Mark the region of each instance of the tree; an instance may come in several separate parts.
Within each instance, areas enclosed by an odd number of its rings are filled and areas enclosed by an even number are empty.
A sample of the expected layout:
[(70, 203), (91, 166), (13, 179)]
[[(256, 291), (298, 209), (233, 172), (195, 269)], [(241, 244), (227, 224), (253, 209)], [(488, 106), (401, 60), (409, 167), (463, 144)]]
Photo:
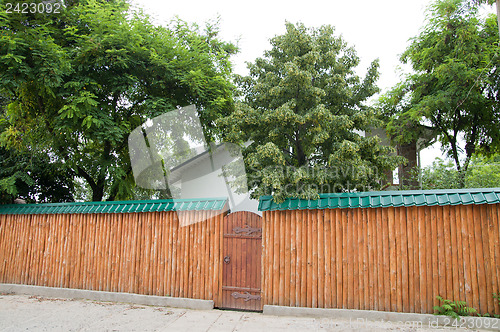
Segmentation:
[(71, 177), (82, 180), (92, 191), (92, 201), (130, 198), (134, 184), (128, 153), (127, 138), (129, 133), (148, 119), (181, 106), (196, 104), (208, 141), (213, 140), (220, 134), (213, 123), (218, 117), (228, 115), (233, 109), (230, 55), (237, 51), (234, 45), (219, 40), (217, 24), (208, 24), (204, 32), (177, 19), (168, 28), (154, 26), (145, 14), (130, 11), (125, 1), (109, 1), (83, 0), (69, 2), (60, 14), (18, 13), (0, 14), (0, 93), (9, 99), (5, 120), (9, 125), (0, 135), (0, 144), (10, 149), (27, 149), (49, 155), (52, 160), (64, 165)]
[(497, 17), (498, 28), (499, 36), (500, 38), (500, 0), (471, 0), (473, 4), (477, 5), (486, 4), (492, 5), (496, 3)]
[(382, 120), (385, 124), (385, 130), (390, 139), (392, 144), (396, 146), (397, 154), (405, 158), (405, 162), (400, 165), (398, 170), (399, 186), (405, 189), (418, 189), (420, 185), (418, 176), (414, 175), (419, 173), (418, 159), (417, 155), (421, 149), (430, 145), (435, 141), (436, 130), (420, 123), (419, 119), (412, 118), (410, 110), (412, 106), (411, 99), (407, 98), (412, 89), (406, 81), (398, 84), (378, 99), (376, 107), (381, 115)]
[[(436, 132), (445, 152), (454, 161), (456, 169), (460, 173), (459, 186), (464, 186), (464, 177), (473, 154), (477, 152), (491, 153), (500, 147), (500, 114), (498, 105), (498, 40), (495, 17), (491, 16), (482, 21), (478, 18), (477, 7), (467, 6), (465, 1), (455, 0), (439, 0), (430, 7), (430, 19), (420, 35), (412, 39), (411, 44), (401, 57), (402, 62), (409, 64), (415, 72), (401, 85), (405, 87), (403, 94), (399, 96), (399, 112), (395, 113), (395, 119), (405, 119), (421, 126), (427, 125)], [(404, 127), (393, 120), (390, 124), (396, 127), (396, 131), (405, 132)], [(465, 146), (460, 146), (462, 137), (466, 141)], [(461, 158), (461, 152), (465, 152), (465, 159)]]
[(226, 126), (225, 139), (234, 143), (251, 142), (243, 151), (250, 186), (254, 197), (273, 193), (275, 201), (290, 196), (299, 196), (305, 198), (316, 198), (318, 193), (359, 190), (366, 190), (379, 187), (384, 171), (396, 166), (396, 158), (389, 156), (390, 148), (379, 145), (378, 137), (364, 137), (361, 133), (376, 124), (374, 110), (365, 105), (366, 100), (378, 91), (375, 82), (378, 77), (378, 60), (372, 63), (365, 78), (362, 79), (353, 72), (359, 62), (354, 49), (348, 46), (342, 38), (334, 35), (334, 27), (324, 26), (317, 29), (310, 29), (301, 24), (286, 23), (286, 33), (271, 39), (272, 49), (264, 53), (264, 57), (249, 65), (250, 77), (239, 77), (238, 82), (245, 99), (238, 104), (234, 113), (218, 122)]
[[(500, 187), (500, 154), (495, 154), (488, 157), (478, 155), (474, 155), (471, 159), (470, 165), (465, 176), (464, 188), (487, 188)], [(423, 169), (422, 174), (422, 189), (453, 189), (460, 188), (459, 183), (460, 173), (455, 169), (452, 161), (446, 161), (438, 157), (432, 165)]]
[(495, 155), (487, 156), (476, 155), (471, 159), (471, 163), (465, 178), (466, 187), (471, 188), (485, 188), (500, 187), (500, 154), (493, 154)]

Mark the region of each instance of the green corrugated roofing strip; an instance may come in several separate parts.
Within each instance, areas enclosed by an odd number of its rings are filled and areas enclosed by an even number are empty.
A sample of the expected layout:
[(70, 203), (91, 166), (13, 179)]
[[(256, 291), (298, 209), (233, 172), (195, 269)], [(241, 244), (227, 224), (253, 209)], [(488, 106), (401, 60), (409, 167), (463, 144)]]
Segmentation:
[(309, 200), (294, 198), (290, 198), (279, 204), (274, 202), (272, 196), (261, 196), (259, 203), (259, 211), (307, 209), (346, 208), (365, 208), (411, 206), (453, 205), (484, 204), (491, 204), (500, 203), (500, 188), (480, 188), (477, 189), (425, 190), (401, 191), (386, 191), (370, 192), (321, 194), (318, 200)]
[(200, 199), (159, 200), (131, 201), (95, 202), (58, 203), (38, 204), (20, 204), (0, 205), (0, 214), (47, 214), (70, 213), (119, 213), (142, 212), (173, 211), (198, 210), (222, 210), (226, 204), (228, 198), (204, 198)]

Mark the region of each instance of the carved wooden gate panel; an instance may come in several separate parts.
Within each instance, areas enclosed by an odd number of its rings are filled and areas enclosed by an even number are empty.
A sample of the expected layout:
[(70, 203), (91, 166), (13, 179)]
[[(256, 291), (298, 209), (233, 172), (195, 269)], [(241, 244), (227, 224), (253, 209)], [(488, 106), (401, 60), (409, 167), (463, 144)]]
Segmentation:
[(226, 308), (258, 311), (262, 310), (261, 293), (261, 265), (262, 243), (262, 217), (252, 212), (240, 211), (225, 216), (224, 221), (223, 250), (222, 304), (222, 308)]

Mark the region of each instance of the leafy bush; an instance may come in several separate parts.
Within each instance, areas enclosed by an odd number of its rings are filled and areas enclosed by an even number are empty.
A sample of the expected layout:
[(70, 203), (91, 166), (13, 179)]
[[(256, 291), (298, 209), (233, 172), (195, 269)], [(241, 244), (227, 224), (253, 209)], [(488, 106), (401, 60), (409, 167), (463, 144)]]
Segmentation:
[(469, 316), (473, 314), (477, 314), (476, 309), (467, 306), (466, 301), (454, 301), (442, 298), (441, 296), (435, 296), (441, 303), (441, 305), (432, 307), (435, 311), (434, 315), (443, 315), (452, 317), (457, 319), (461, 316)]

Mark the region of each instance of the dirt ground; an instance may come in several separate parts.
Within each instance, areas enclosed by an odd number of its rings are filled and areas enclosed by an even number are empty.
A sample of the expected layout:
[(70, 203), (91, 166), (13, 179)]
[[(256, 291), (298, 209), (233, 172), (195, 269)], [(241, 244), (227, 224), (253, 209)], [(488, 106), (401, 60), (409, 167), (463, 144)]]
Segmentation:
[(358, 320), (354, 321), (325, 318), (283, 317), (264, 315), (260, 313), (214, 310), (204, 311), (137, 305), (122, 303), (100, 302), (81, 300), (71, 300), (2, 294), (0, 298), (0, 331), (187, 331), (191, 332), (202, 331), (342, 331), (449, 331), (456, 328), (441, 328), (408, 324), (377, 321), (373, 322)]

